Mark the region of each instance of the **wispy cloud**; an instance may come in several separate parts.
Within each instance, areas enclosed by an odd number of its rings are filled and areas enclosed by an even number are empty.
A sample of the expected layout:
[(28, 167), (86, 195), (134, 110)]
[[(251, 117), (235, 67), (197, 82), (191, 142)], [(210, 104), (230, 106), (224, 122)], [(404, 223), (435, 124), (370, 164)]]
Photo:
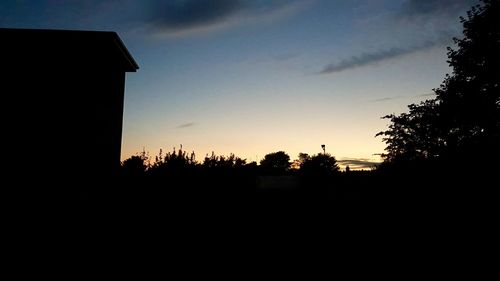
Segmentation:
[(369, 102), (376, 103), (381, 102), (383, 102), (399, 99), (403, 97), (399, 96), (395, 96), (393, 97), (387, 97), (375, 99), (369, 100)]
[(425, 94), (418, 95), (415, 97), (434, 97), (437, 95), (434, 93), (429, 93)]
[(411, 96), (399, 96), (385, 97), (368, 100), (369, 103), (375, 103), (386, 102), (394, 100), (410, 98), (426, 98), (435, 97), (435, 94), (433, 93), (429, 93), (427, 94), (423, 94)]
[(191, 127), (196, 125), (197, 124), (193, 122), (189, 122), (189, 123), (182, 124), (177, 126), (176, 128), (181, 129)]
[(416, 51), (416, 49), (390, 48), (392, 49), (378, 51), (369, 53), (364, 53), (360, 55), (354, 56), (347, 59), (344, 59), (338, 63), (333, 63), (326, 65), (320, 73), (321, 74), (335, 73), (351, 69), (373, 64), (392, 58), (394, 58), (408, 54)]
[(370, 169), (377, 165), (381, 164), (380, 163), (369, 159), (363, 158), (344, 158), (342, 159), (337, 161), (340, 165), (345, 166), (350, 165), (348, 166), (352, 169)]
[(396, 11), (390, 14), (383, 22), (384, 25), (379, 30), (389, 30), (398, 35), (392, 45), (388, 39), (388, 46), (363, 52), (328, 64), (323, 67), (319, 74), (327, 74), (336, 73), (356, 68), (374, 65), (422, 51), (432, 48), (448, 45), (452, 42), (452, 38), (460, 35), (460, 29), (458, 24), (459, 16), (464, 14), (472, 6), (478, 2), (478, 0), (405, 0)]
[(151, 14), (148, 20), (150, 25), (154, 28), (156, 32), (173, 35), (195, 30), (217, 26), (221, 25), (232, 17), (240, 13), (247, 8), (243, 0), (186, 0), (184, 1), (156, 1), (151, 6)]
[(175, 38), (208, 33), (221, 30), (249, 24), (266, 24), (286, 19), (299, 13), (308, 7), (317, 0), (277, 0), (273, 1), (261, 0), (126, 0), (101, 0), (67, 1), (40, 0), (33, 3), (10, 3), (11, 1), (0, 1), (0, 24), (10, 24), (20, 20), (11, 14), (10, 10), (17, 9), (22, 17), (32, 18), (38, 21), (44, 18), (51, 18), (45, 22), (56, 25), (75, 28), (120, 29), (124, 32), (128, 32), (152, 35), (158, 38)]
[(282, 19), (294, 15), (309, 5), (314, 0), (287, 0), (270, 2), (264, 1), (238, 0), (186, 0), (182, 1), (155, 1), (150, 5), (151, 11), (151, 15), (146, 19), (146, 23), (154, 32), (158, 37), (182, 37), (195, 34), (206, 33), (233, 27), (240, 25), (254, 23), (264, 23)]
[(388, 49), (371, 52), (368, 52), (345, 59), (344, 59), (337, 63), (332, 63), (325, 66), (319, 73), (322, 74), (327, 74), (340, 72), (352, 69), (376, 64), (388, 60), (401, 57), (407, 55), (428, 49), (437, 46), (444, 45), (450, 41), (453, 36), (447, 32), (443, 32), (437, 37), (419, 44), (402, 47), (393, 47)]

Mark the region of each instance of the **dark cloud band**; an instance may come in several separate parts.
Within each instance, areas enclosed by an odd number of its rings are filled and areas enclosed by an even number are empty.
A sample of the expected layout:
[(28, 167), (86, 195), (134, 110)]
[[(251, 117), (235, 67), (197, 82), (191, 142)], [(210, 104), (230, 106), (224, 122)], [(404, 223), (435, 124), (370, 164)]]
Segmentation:
[(151, 6), (151, 15), (150, 20), (154, 26), (160, 29), (173, 31), (213, 24), (221, 21), (235, 14), (245, 8), (246, 6), (242, 1), (238, 0), (186, 0), (178, 1), (155, 1)]
[(418, 50), (418, 48), (409, 48), (405, 49), (399, 48), (391, 48), (391, 49), (379, 51), (371, 53), (365, 53), (358, 56), (353, 56), (338, 63), (334, 64), (330, 64), (326, 65), (320, 73), (323, 74), (333, 73), (340, 72), (346, 70), (364, 66), (372, 64), (392, 58), (398, 57), (404, 55), (414, 52)]

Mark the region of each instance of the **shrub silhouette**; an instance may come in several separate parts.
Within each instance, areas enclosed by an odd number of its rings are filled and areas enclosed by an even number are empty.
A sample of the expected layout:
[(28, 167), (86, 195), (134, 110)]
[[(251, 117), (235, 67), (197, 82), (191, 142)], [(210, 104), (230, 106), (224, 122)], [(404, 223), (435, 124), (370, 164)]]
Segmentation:
[(329, 154), (318, 153), (317, 155), (310, 157), (306, 154), (300, 154), (299, 157), (302, 156), (303, 160), (301, 160), (301, 171), (305, 174), (326, 175), (330, 175), (340, 171), (337, 162), (335, 158)]
[(150, 159), (147, 155), (148, 154), (144, 151), (140, 153), (140, 154), (132, 156), (121, 163), (121, 167), (122, 173), (123, 174), (129, 177), (135, 177), (144, 175), (148, 167), (147, 161)]
[(228, 157), (222, 156), (217, 156), (213, 151), (211, 155), (211, 156), (206, 156), (202, 165), (206, 168), (240, 168), (246, 165), (246, 159), (242, 159), (238, 157), (231, 153)]
[(283, 151), (279, 151), (277, 152), (270, 153), (266, 155), (265, 155), (264, 159), (260, 161), (260, 165), (263, 172), (265, 173), (278, 174), (283, 174), (287, 172), (290, 167), (291, 164), (289, 155), (287, 154)]

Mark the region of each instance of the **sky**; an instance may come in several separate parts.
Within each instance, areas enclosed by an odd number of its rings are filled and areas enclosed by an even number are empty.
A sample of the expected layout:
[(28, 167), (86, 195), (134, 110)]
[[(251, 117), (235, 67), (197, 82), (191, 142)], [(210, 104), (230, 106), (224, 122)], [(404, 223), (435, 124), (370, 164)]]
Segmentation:
[(300, 152), (314, 154), (322, 152), (321, 144), (326, 144), (326, 152), (334, 155), (342, 166), (348, 165), (352, 168), (367, 168), (380, 161), (385, 145), (375, 134), (387, 128), (388, 121), (381, 116), (406, 111), (407, 105), (434, 97), (432, 88), (437, 88), (451, 70), (446, 61), (446, 47), (453, 44), (452, 38), (461, 36), (462, 27), (459, 20), (477, 0), (167, 0), (89, 0), (85, 1), (57, 0), (1, 0), (0, 5), (0, 27), (116, 31), (140, 66), (137, 73), (128, 73), (126, 83), (122, 147), (122, 160), (145, 150), (154, 157), (160, 149), (171, 151), (174, 147), (196, 152), (199, 161), (207, 154), (228, 155), (232, 153), (249, 161), (259, 161), (269, 152), (286, 151), (295, 160)]

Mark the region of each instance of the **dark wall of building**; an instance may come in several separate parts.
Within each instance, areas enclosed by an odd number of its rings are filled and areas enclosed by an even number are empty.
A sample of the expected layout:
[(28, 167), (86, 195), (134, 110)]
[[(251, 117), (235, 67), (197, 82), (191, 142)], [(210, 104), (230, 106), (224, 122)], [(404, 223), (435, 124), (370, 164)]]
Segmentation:
[(4, 135), (7, 140), (8, 158), (12, 166), (8, 169), (21, 177), (36, 177), (43, 181), (62, 183), (79, 183), (96, 184), (103, 179), (112, 177), (119, 167), (121, 142), (125, 75), (123, 71), (108, 69), (59, 69), (56, 67), (39, 70), (29, 68), (3, 73), (1, 94), (4, 98), (3, 123)]
[(20, 200), (16, 205), (40, 207), (40, 210), (52, 205), (70, 207), (90, 194), (99, 194), (103, 188), (112, 186), (119, 170), (120, 158), (124, 94), (125, 72), (135, 72), (139, 68), (115, 32), (15, 29), (0, 28), (0, 96), (0, 125), (2, 145), (0, 150), (2, 187), (0, 193), (5, 200), (11, 200), (10, 192), (21, 193)]
[[(74, 149), (74, 156), (85, 161), (77, 161), (78, 170), (84, 172), (88, 175), (100, 177), (105, 177), (113, 175), (119, 167), (120, 161), (120, 153), (122, 137), (122, 126), (124, 91), (125, 73), (117, 71), (96, 71), (79, 75), (74, 83), (75, 85), (79, 85), (77, 89), (73, 90), (74, 95), (67, 101), (75, 109), (66, 113), (70, 120), (74, 120), (74, 126), (66, 126), (66, 130), (71, 133), (72, 139), (67, 142), (76, 145)], [(73, 149), (69, 148), (66, 150), (70, 151)]]

